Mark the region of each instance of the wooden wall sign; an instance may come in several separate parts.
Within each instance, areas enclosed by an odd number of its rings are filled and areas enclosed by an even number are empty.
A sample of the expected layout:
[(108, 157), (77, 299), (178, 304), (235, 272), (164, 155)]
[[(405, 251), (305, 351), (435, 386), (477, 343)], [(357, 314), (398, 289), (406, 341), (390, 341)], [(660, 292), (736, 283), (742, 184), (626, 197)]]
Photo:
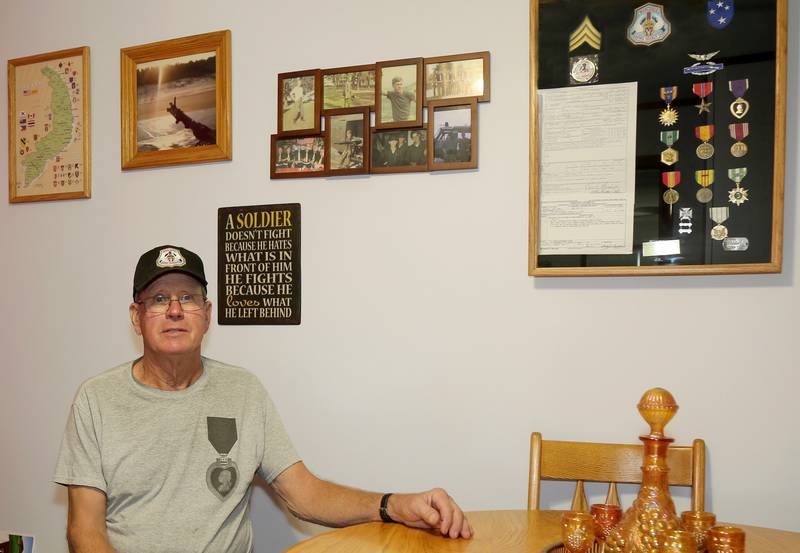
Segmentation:
[(220, 325), (299, 325), (301, 318), (300, 239), (300, 204), (267, 205), (218, 208), (218, 321)]

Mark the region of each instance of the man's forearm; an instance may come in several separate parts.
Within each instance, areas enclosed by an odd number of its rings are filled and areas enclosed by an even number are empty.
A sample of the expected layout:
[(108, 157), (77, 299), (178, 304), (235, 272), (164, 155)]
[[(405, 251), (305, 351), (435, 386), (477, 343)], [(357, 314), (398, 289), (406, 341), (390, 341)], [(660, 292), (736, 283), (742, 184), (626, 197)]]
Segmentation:
[(343, 486), (313, 477), (315, 481), (308, 489), (308, 493), (302, 506), (288, 503), (289, 509), (298, 517), (308, 521), (332, 527), (341, 527), (360, 523), (380, 520), (379, 510), (381, 495), (377, 493), (363, 491)]

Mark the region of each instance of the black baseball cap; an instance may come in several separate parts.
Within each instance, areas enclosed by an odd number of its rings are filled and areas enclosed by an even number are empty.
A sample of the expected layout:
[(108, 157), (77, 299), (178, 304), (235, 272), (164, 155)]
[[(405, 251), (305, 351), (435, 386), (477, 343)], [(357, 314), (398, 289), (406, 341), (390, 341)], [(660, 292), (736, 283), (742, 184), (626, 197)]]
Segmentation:
[(185, 248), (169, 245), (162, 245), (154, 248), (142, 254), (136, 266), (133, 283), (133, 298), (157, 278), (171, 272), (178, 272), (186, 274), (194, 278), (200, 282), (205, 290), (207, 286), (207, 281), (205, 277), (203, 262), (198, 255)]

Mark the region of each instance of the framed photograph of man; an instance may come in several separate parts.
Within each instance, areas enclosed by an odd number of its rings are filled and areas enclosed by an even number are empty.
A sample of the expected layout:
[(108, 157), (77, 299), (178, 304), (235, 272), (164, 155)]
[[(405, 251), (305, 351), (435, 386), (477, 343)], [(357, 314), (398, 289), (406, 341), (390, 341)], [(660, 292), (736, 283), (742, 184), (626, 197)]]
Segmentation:
[(328, 166), (328, 176), (359, 174), (366, 174), (369, 169), (369, 135), (370, 111), (369, 107), (329, 110), (326, 114), (326, 159)]
[(429, 121), (428, 126), (428, 140), (430, 147), (428, 154), (428, 161), (429, 169), (433, 171), (438, 170), (468, 169), (477, 168), (478, 164), (477, 155), (477, 99), (473, 98), (469, 100), (431, 100), (428, 104)]
[(232, 159), (231, 128), (230, 30), (221, 31), (121, 49), (122, 129), (122, 169), (223, 160)]
[(423, 58), (411, 58), (400, 60), (377, 62), (376, 67), (375, 108), (377, 129), (405, 128), (418, 127), (422, 126), (423, 82)]
[(319, 134), (321, 129), (321, 96), (322, 84), (321, 71), (317, 69), (278, 74), (278, 134), (282, 136)]
[(326, 150), (325, 145), (325, 136), (287, 137), (282, 137), (278, 135), (271, 135), (271, 148), (270, 175), (271, 179), (319, 177), (327, 175), (325, 159)]
[(323, 88), (323, 111), (338, 109), (362, 107), (373, 107), (375, 100), (375, 64), (353, 66), (322, 70)]
[(428, 170), (428, 137), (426, 127), (415, 129), (378, 130), (371, 129), (371, 146), (370, 173), (392, 173), (419, 172)]
[(424, 62), (425, 86), (425, 103), (431, 100), (476, 97), (479, 102), (490, 102), (490, 52), (480, 52), (429, 58), (425, 58)]

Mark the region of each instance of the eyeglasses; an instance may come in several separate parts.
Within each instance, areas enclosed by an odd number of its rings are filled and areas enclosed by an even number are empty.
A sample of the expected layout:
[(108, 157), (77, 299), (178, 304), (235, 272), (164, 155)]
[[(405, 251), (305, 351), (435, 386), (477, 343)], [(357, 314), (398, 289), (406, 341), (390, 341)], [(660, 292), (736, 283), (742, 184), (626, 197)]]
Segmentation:
[(203, 294), (185, 294), (174, 297), (163, 294), (157, 294), (153, 296), (141, 299), (135, 303), (144, 305), (146, 311), (150, 313), (159, 314), (163, 314), (168, 311), (173, 301), (178, 301), (183, 311), (190, 312), (201, 310), (205, 306), (207, 299)]

